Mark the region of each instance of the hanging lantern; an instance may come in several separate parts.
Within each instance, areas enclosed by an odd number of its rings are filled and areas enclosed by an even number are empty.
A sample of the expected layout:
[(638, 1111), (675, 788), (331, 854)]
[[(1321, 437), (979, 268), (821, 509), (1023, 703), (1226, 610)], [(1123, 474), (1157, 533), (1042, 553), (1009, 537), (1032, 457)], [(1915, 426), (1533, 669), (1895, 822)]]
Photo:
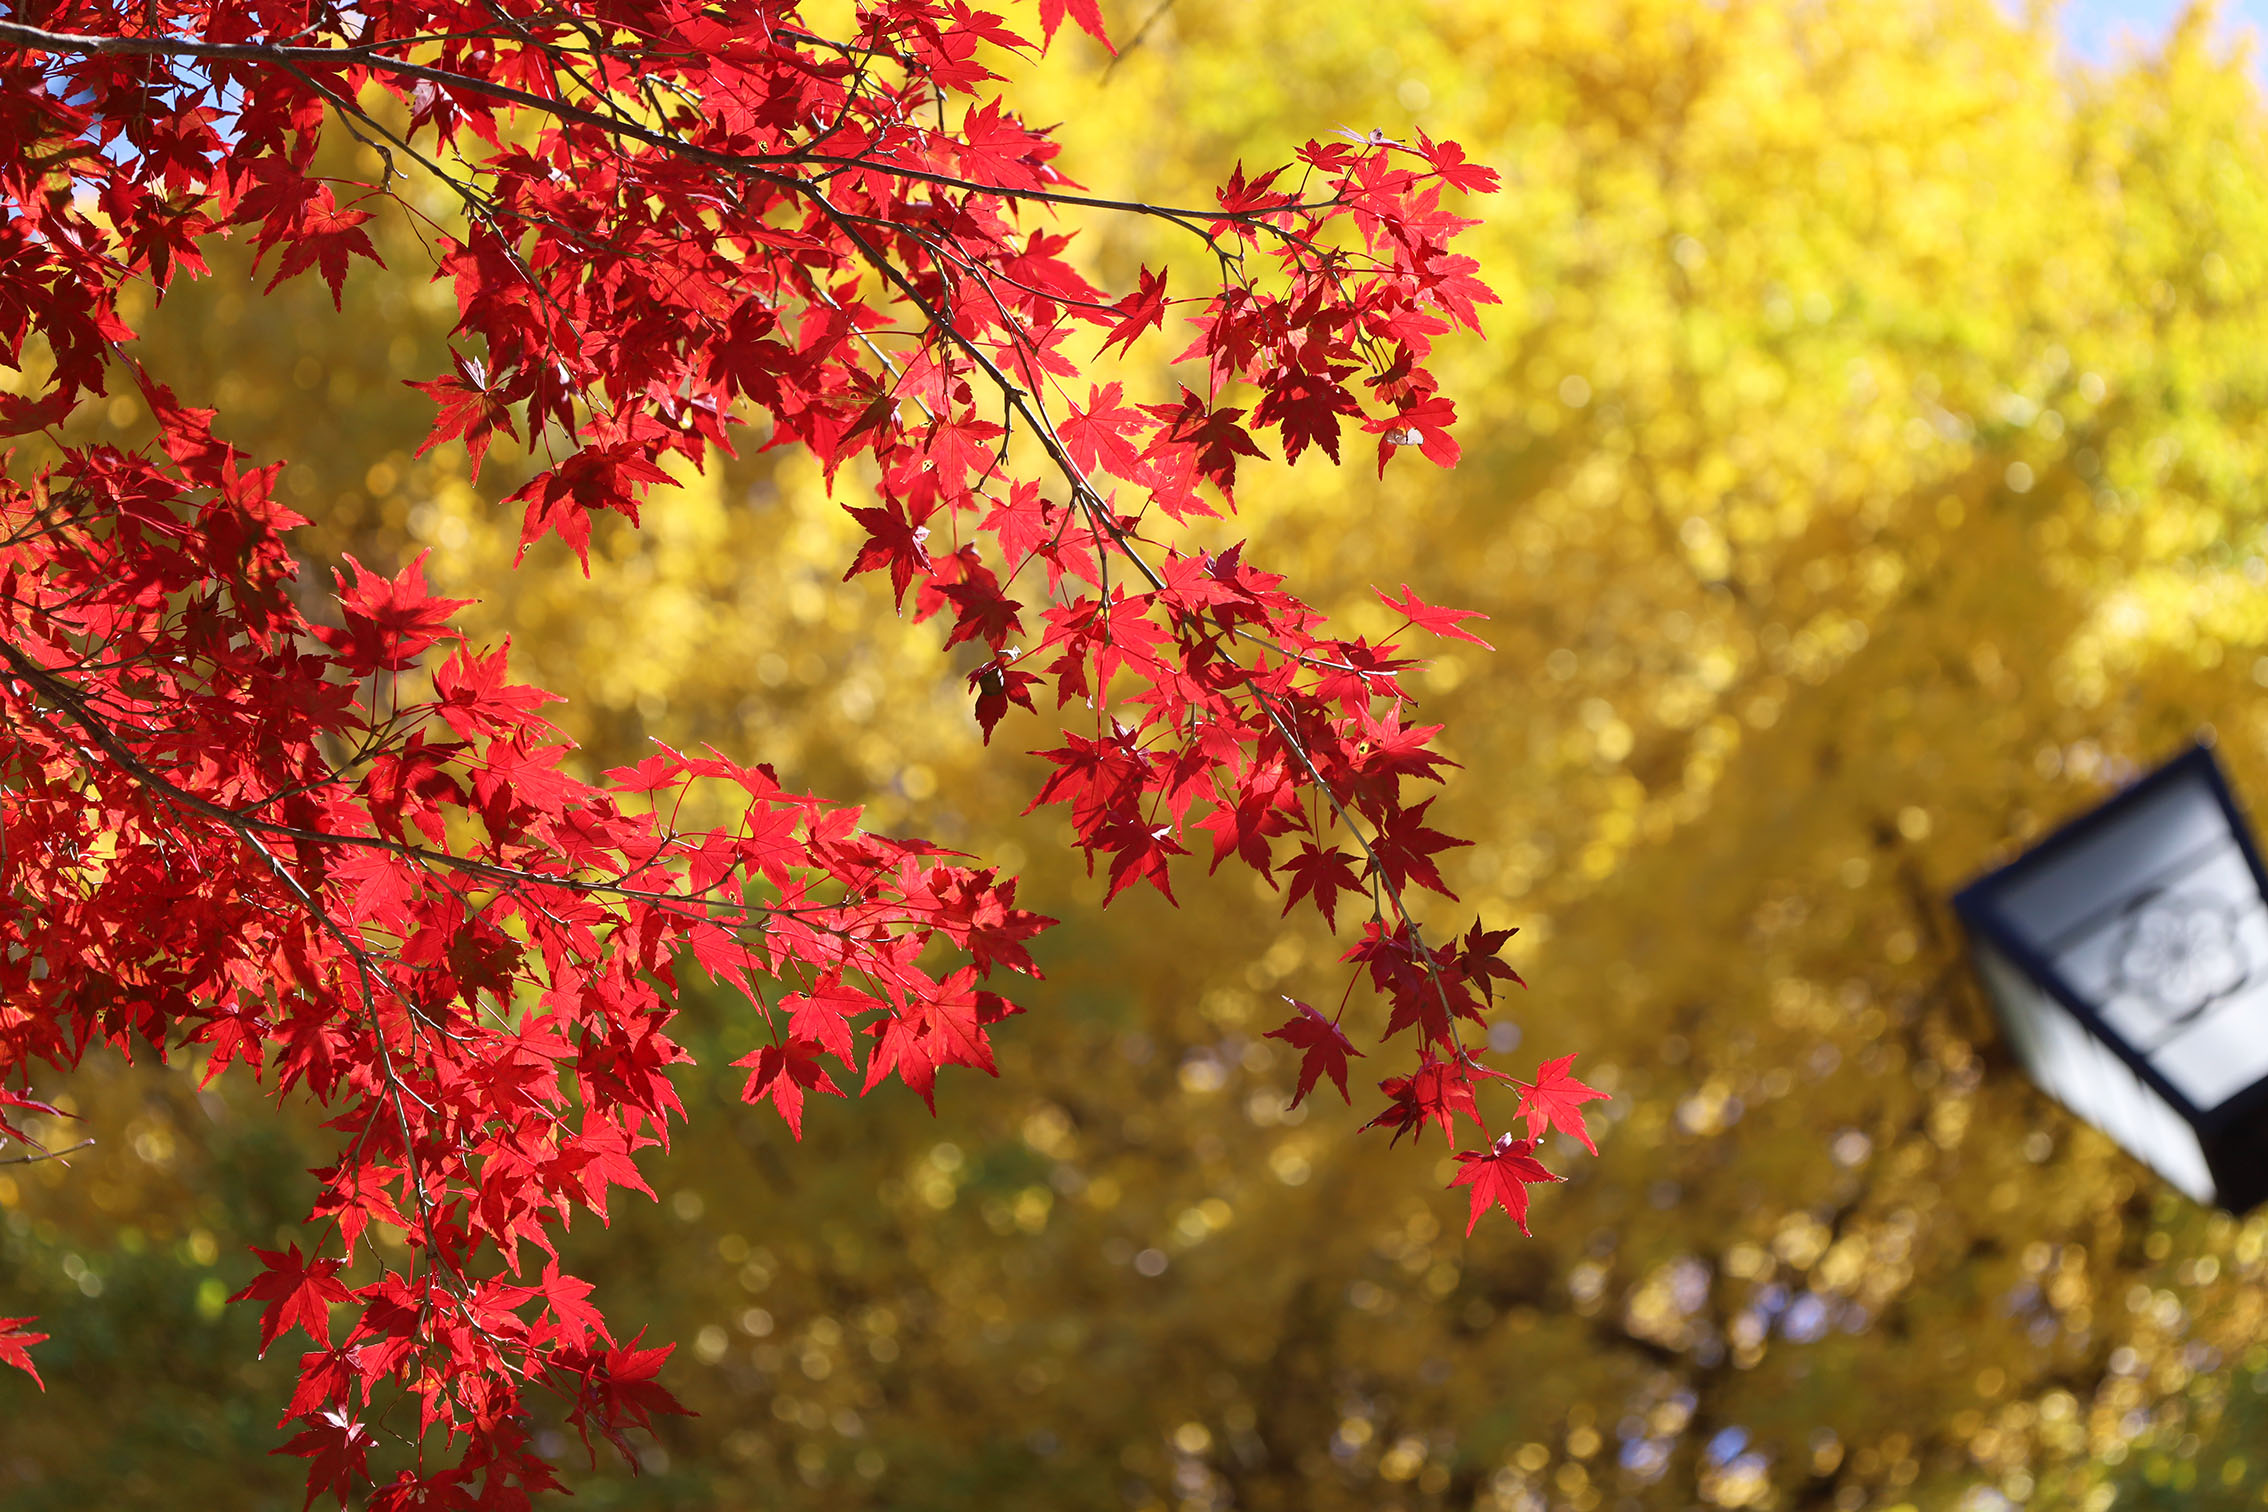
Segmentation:
[(2196, 1200), (2241, 1212), (2268, 1197), (2268, 876), (2210, 748), (2198, 746), (2058, 831), (2017, 860), (1969, 885), (1953, 900), (2014, 1053), (2045, 1090)]

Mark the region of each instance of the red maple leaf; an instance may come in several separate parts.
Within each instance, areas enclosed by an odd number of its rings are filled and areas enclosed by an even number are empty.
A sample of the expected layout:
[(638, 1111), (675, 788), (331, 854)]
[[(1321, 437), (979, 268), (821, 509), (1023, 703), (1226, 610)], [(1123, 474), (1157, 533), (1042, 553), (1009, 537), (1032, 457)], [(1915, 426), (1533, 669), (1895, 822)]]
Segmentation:
[(1134, 341), (1147, 329), (1162, 327), (1167, 305), (1166, 274), (1163, 270), (1154, 276), (1145, 264), (1140, 270), (1137, 289), (1120, 300), (1111, 307), (1121, 318), (1103, 342), (1101, 350), (1107, 352), (1112, 344), (1123, 342), (1129, 352)]
[(435, 642), (451, 635), (449, 617), (472, 602), (432, 597), (422, 569), (429, 553), (422, 552), (391, 580), (366, 568), (350, 554), (345, 560), (354, 568), (356, 580), (350, 588), (341, 572), (339, 602), (347, 625), (342, 631), (320, 626), (315, 634), (362, 674), (375, 670), (405, 671)]
[(274, 1452), (309, 1458), (307, 1490), (302, 1512), (327, 1490), (345, 1507), (357, 1482), (368, 1479), (367, 1455), (376, 1438), (369, 1428), (349, 1417), (344, 1408), (333, 1408), (321, 1414), (316, 1421)]
[(427, 394), (439, 406), (439, 416), (415, 455), (420, 457), (445, 441), (461, 437), (466, 443), (472, 481), (476, 481), (494, 432), (499, 428), (517, 440), (509, 406), (487, 385), (484, 368), (452, 349), (451, 356), (457, 374), (426, 381), (405, 380), (405, 384)]
[(1170, 825), (1153, 825), (1142, 818), (1122, 819), (1103, 825), (1092, 837), (1091, 846), (1113, 853), (1106, 902), (1137, 882), (1147, 880), (1171, 902), (1177, 903), (1171, 888), (1170, 857), (1187, 853), (1174, 837)]
[(266, 287), (269, 292), (296, 273), (315, 266), (334, 296), (334, 308), (343, 309), (343, 285), (351, 256), (362, 256), (383, 267), (383, 261), (361, 225), (372, 218), (366, 211), (339, 208), (329, 185), (304, 176), (274, 158), (263, 158), (258, 170), (261, 183), (245, 196), (234, 219), (258, 223), (257, 255), (280, 243), (283, 249), (279, 266)]
[(1294, 461), (1310, 443), (1318, 445), (1334, 463), (1339, 459), (1340, 416), (1361, 417), (1362, 409), (1340, 380), (1356, 370), (1351, 366), (1333, 366), (1321, 372), (1297, 368), (1274, 376), (1253, 414), (1254, 425), (1278, 425), (1283, 438), (1285, 461)]
[(1373, 871), (1382, 871), (1392, 885), (1401, 889), (1412, 883), (1453, 899), (1457, 896), (1442, 879), (1432, 857), (1440, 851), (1473, 844), (1424, 825), (1424, 816), (1434, 800), (1428, 799), (1407, 809), (1397, 808), (1381, 821), (1372, 843)]
[(1051, 44), (1055, 33), (1067, 14), (1078, 25), (1101, 43), (1115, 56), (1117, 50), (1108, 37), (1096, 0), (1039, 0), (1044, 37)]
[(1338, 1025), (1305, 1002), (1286, 997), (1297, 1011), (1296, 1016), (1264, 1037), (1279, 1038), (1302, 1052), (1302, 1064), (1297, 1088), (1290, 1105), (1296, 1108), (1314, 1086), (1321, 1075), (1328, 1074), (1346, 1100), (1351, 1103), (1347, 1080), (1349, 1056), (1360, 1057)]
[(1526, 1236), (1529, 1232), (1526, 1216), (1529, 1204), (1526, 1186), (1562, 1180), (1532, 1159), (1533, 1139), (1517, 1139), (1508, 1132), (1499, 1136), (1488, 1153), (1458, 1152), (1460, 1168), (1449, 1187), (1468, 1186), (1472, 1188), (1467, 1234), (1469, 1238), (1482, 1214), (1492, 1205), (1501, 1205)]
[(1140, 457), (1131, 438), (1135, 426), (1142, 421), (1142, 410), (1121, 403), (1122, 386), (1115, 382), (1100, 386), (1091, 385), (1087, 406), (1070, 405), (1058, 428), (1066, 450), (1075, 464), (1091, 474), (1099, 468), (1131, 481), (1140, 475)]
[[(1248, 180), (1241, 159), (1233, 168), (1229, 181), (1216, 191), (1216, 199), (1223, 210), (1233, 215), (1250, 215), (1292, 203), (1294, 196), (1274, 189), (1275, 182), (1285, 172), (1280, 166)], [(1229, 226), (1230, 222), (1216, 221), (1210, 224), (1216, 235)]]
[(520, 544), (520, 556), (546, 533), (555, 532), (574, 550), (587, 575), (590, 516), (595, 511), (619, 512), (635, 524), (639, 518), (638, 499), (643, 487), (670, 482), (668, 474), (639, 447), (621, 443), (585, 446), (557, 466), (540, 473), (508, 497), (507, 502), (525, 502)]
[(867, 571), (887, 569), (896, 601), (902, 606), (904, 596), (916, 573), (927, 569), (930, 561), (924, 546), (929, 531), (908, 519), (903, 506), (894, 500), (879, 508), (851, 508), (847, 512), (868, 530), (869, 537), (844, 575), (845, 580)]
[(40, 399), (26, 399), (17, 395), (0, 393), (0, 436), (21, 434), (42, 430), (61, 424), (77, 405), (76, 396), (67, 390), (59, 390)]
[(938, 1068), (957, 1064), (997, 1075), (985, 1027), (1015, 1011), (996, 994), (974, 990), (975, 973), (966, 967), (940, 986), (930, 1000), (889, 1014), (867, 1027), (876, 1038), (862, 1092), (870, 1091), (893, 1072), (931, 1108), (935, 1109), (934, 1083)]
[(1547, 1126), (1575, 1136), (1592, 1155), (1598, 1153), (1579, 1109), (1585, 1101), (1608, 1099), (1610, 1095), (1571, 1077), (1567, 1072), (1576, 1056), (1572, 1054), (1540, 1064), (1534, 1083), (1516, 1082), (1520, 1090), (1520, 1112), (1527, 1118), (1530, 1140), (1538, 1139)]
[(355, 1351), (350, 1347), (336, 1347), (302, 1354), (297, 1386), (285, 1413), (286, 1419), (316, 1417), (331, 1405), (345, 1401), (356, 1369)]
[(1454, 402), (1435, 394), (1410, 405), (1393, 419), (1367, 421), (1365, 428), (1380, 434), (1378, 467), (1381, 477), (1386, 463), (1399, 447), (1417, 446), (1427, 458), (1444, 467), (1454, 466), (1461, 459), (1461, 448), (1447, 428), (1457, 420)]
[(1184, 386), (1179, 405), (1143, 406), (1152, 416), (1166, 423), (1144, 455), (1157, 457), (1177, 448), (1193, 451), (1196, 470), (1219, 489), (1224, 497), (1232, 497), (1238, 456), (1265, 458), (1265, 454), (1254, 442), (1246, 429), (1237, 423), (1246, 411), (1235, 407), (1212, 408), (1198, 395)]
[(305, 1257), (295, 1242), (285, 1254), (253, 1247), (265, 1270), (228, 1301), (266, 1300), (270, 1303), (261, 1316), (261, 1353), (289, 1327), (299, 1326), (316, 1342), (328, 1345), (330, 1337), (328, 1318), (330, 1305), (350, 1300), (350, 1290), (335, 1278), (343, 1263), (338, 1259)]
[(1461, 942), (1453, 948), (1459, 967), (1466, 979), (1479, 983), (1486, 1000), (1492, 1005), (1494, 981), (1505, 980), (1524, 988), (1527, 984), (1514, 968), (1500, 959), (1499, 952), (1518, 931), (1514, 929), (1487, 930), (1477, 916), (1473, 925)]
[(534, 711), (555, 697), (539, 688), (508, 682), (509, 642), (481, 655), (461, 645), (434, 674), (438, 711), (454, 733), (467, 738), (483, 735), (506, 736), (541, 724)]
[(979, 528), (995, 534), (1006, 569), (1013, 576), (1033, 553), (1059, 533), (1063, 515), (1061, 508), (1045, 497), (1035, 483), (1019, 482), (1012, 486), (1005, 500), (993, 496), (990, 509)]
[(314, 1173), (324, 1181), (324, 1189), (311, 1210), (312, 1218), (337, 1217), (347, 1256), (351, 1259), (372, 1218), (390, 1224), (396, 1230), (408, 1230), (409, 1223), (385, 1188), (404, 1176), (401, 1168), (378, 1163), (366, 1163)]
[(0, 1316), (0, 1364), (21, 1370), (30, 1375), (44, 1393), (44, 1384), (30, 1356), (30, 1348), (47, 1340), (49, 1335), (27, 1331), (23, 1326), (38, 1321), (33, 1316), (10, 1318)]
[[(1049, 184), (1051, 175), (1045, 164), (1056, 150), (1043, 133), (1027, 128), (997, 98), (965, 113), (955, 150), (964, 177), (1007, 188), (1034, 189)], [(1031, 274), (1034, 259), (1026, 258), (1020, 271)]]
[(1041, 681), (1038, 676), (1011, 668), (1006, 657), (997, 657), (970, 672), (967, 682), (978, 694), (975, 712), (987, 746), (995, 727), (1012, 702), (1031, 712), (1037, 712), (1029, 691)]
[(1463, 147), (1454, 141), (1436, 143), (1420, 127), (1416, 133), (1420, 151), (1427, 159), (1432, 170), (1453, 187), (1472, 193), (1495, 193), (1498, 187), (1499, 175), (1495, 169), (1469, 161)]
[(540, 1292), (547, 1309), (550, 1329), (569, 1344), (580, 1347), (594, 1334), (612, 1344), (612, 1337), (599, 1310), (586, 1300), (594, 1289), (589, 1282), (561, 1272), (556, 1260), (551, 1260), (544, 1270)]
[(650, 1429), (654, 1413), (692, 1416), (656, 1379), (674, 1344), (641, 1350), (642, 1332), (628, 1346), (597, 1351), (581, 1369), (575, 1405), (568, 1417), (588, 1445), (588, 1429), (595, 1427), (635, 1464), (635, 1454), (624, 1430), (633, 1427)]
[(1286, 915), (1303, 896), (1312, 895), (1315, 907), (1322, 913), (1328, 927), (1335, 928), (1335, 909), (1338, 895), (1343, 892), (1360, 894), (1365, 888), (1355, 869), (1355, 858), (1336, 847), (1326, 848), (1302, 840), (1299, 854), (1283, 864), (1292, 879), (1282, 911)]
[(1010, 637), (1021, 633), (1020, 602), (1006, 594), (994, 572), (979, 560), (974, 547), (965, 546), (952, 556), (935, 559), (930, 579), (917, 596), (916, 620), (924, 620), (944, 602), (954, 605), (955, 620), (946, 642), (947, 647), (969, 641), (981, 641), (997, 653)]
[(732, 1062), (735, 1067), (754, 1067), (741, 1094), (743, 1102), (752, 1104), (767, 1096), (790, 1128), (792, 1137), (800, 1140), (806, 1089), (814, 1089), (838, 1096), (843, 1095), (818, 1059), (822, 1047), (812, 1040), (792, 1038), (778, 1046), (764, 1046)]
[(45, 1148), (9, 1121), (4, 1109), (26, 1109), (52, 1117), (72, 1117), (57, 1108), (42, 1101), (0, 1087), (0, 1135), (6, 1135), (38, 1149)]
[(1461, 1068), (1452, 1063), (1435, 1060), (1428, 1054), (1417, 1071), (1410, 1076), (1386, 1078), (1378, 1087), (1390, 1100), (1388, 1108), (1363, 1127), (1390, 1127), (1395, 1131), (1391, 1144), (1429, 1120), (1438, 1123), (1447, 1142), (1454, 1144), (1453, 1116), (1460, 1113), (1480, 1125), (1481, 1121), (1471, 1084)]
[(1491, 644), (1461, 627), (1458, 622), (1469, 619), (1487, 619), (1481, 611), (1448, 609), (1422, 603), (1406, 583), (1402, 587), (1403, 599), (1398, 601), (1382, 590), (1374, 590), (1381, 602), (1405, 616), (1408, 621), (1439, 636), (1466, 641), (1490, 650), (1495, 649)]

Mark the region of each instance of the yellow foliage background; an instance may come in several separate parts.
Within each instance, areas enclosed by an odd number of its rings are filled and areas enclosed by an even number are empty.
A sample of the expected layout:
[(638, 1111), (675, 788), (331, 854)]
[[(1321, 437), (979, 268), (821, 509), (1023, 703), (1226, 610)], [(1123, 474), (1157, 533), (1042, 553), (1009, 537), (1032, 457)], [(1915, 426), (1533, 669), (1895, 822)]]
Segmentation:
[[(501, 447), (476, 487), (454, 447), (412, 458), (430, 410), (399, 382), (440, 368), (453, 311), (406, 227), (340, 317), (306, 284), (261, 299), (237, 260), (147, 315), (151, 364), (260, 457), (283, 457), (311, 563), (431, 552), (442, 588), (483, 598), (469, 629), (512, 645), (597, 767), (648, 738), (715, 743), (908, 829), (1024, 870), (1030, 903), (1065, 920), (1001, 1045), (1002, 1080), (946, 1082), (935, 1121), (904, 1097), (814, 1108), (803, 1144), (735, 1100), (746, 1024), (701, 993), (688, 1000), (693, 1128), (651, 1175), (662, 1200), (574, 1243), (619, 1318), (650, 1318), (697, 1419), (669, 1424), (639, 1479), (605, 1463), (576, 1486), (597, 1507), (1374, 1508), (2260, 1506), (2268, 1480), (2267, 1222), (2201, 1212), (2028, 1086), (1997, 1038), (1944, 900), (1963, 881), (2205, 731), (2244, 792), (2268, 794), (2268, 156), (2253, 69), (2194, 17), (2157, 53), (2092, 72), (2057, 62), (2049, 15), (2018, 22), (1988, 0), (1580, 0), (1521, 6), (1273, 1), (1113, 10), (1120, 60), (1071, 46), (1009, 88), (1029, 120), (1062, 122), (1067, 167), (1098, 190), (1182, 203), (1336, 125), (1455, 138), (1506, 175), (1473, 240), (1504, 306), (1444, 364), (1463, 417), (1461, 467), (1255, 468), (1228, 539), (1363, 630), (1386, 630), (1371, 584), (1488, 612), (1495, 653), (1442, 648), (1417, 683), (1462, 767), (1440, 807), (1476, 844), (1447, 868), (1464, 908), (1518, 925), (1517, 1061), (1581, 1052), (1576, 1070), (1606, 1089), (1598, 1161), (1556, 1150), (1570, 1183), (1538, 1194), (1535, 1240), (1492, 1222), (1466, 1241), (1439, 1146), (1390, 1151), (1331, 1103), (1287, 1113), (1277, 995), (1336, 996), (1335, 946), (1239, 879), (1100, 910), (1052, 815), (1020, 818), (1043, 725), (1018, 715), (982, 750), (958, 668), (868, 580), (839, 582), (858, 535), (800, 457), (751, 454), (684, 481), (637, 530), (602, 529), (588, 582), (554, 549), (512, 571), (514, 457)], [(290, 1224), (314, 1137), (233, 1092), (139, 1071), (88, 1072), (70, 1090), (96, 1151), (0, 1176), (2, 1296), (51, 1320), (47, 1396), (0, 1381), (0, 1501), (11, 1507), (297, 1505), (297, 1466), (264, 1459), (288, 1363), (249, 1361), (240, 1250)], [(1090, 224), (1079, 245), (1103, 271), (1191, 257), (1141, 225)]]

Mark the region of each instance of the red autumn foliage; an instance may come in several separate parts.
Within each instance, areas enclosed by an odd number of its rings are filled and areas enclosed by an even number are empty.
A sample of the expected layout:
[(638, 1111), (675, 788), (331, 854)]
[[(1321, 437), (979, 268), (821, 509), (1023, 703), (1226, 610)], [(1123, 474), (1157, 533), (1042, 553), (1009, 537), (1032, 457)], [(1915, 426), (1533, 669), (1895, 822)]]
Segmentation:
[(1491, 1205), (1499, 1205), (1526, 1234), (1529, 1200), (1526, 1186), (1562, 1180), (1533, 1159), (1534, 1140), (1516, 1138), (1508, 1132), (1498, 1135), (1492, 1147), (1485, 1152), (1460, 1152), (1457, 1157), (1460, 1168), (1451, 1185), (1471, 1188), (1468, 1236)]
[[(613, 1444), (678, 1406), (658, 1379), (668, 1350), (620, 1343), (554, 1254), (555, 1230), (628, 1188), (679, 1117), (670, 1002), (687, 963), (745, 995), (754, 1015), (747, 1090), (799, 1130), (807, 1096), (899, 1080), (928, 1100), (944, 1067), (993, 1071), (989, 1034), (1018, 1008), (987, 983), (1035, 970), (1026, 945), (1051, 922), (1017, 906), (1015, 881), (930, 844), (862, 831), (857, 810), (789, 790), (769, 768), (664, 749), (593, 784), (571, 776), (540, 691), (508, 682), (502, 650), (464, 645), (418, 565), (339, 577), (335, 626), (304, 618), (275, 479), (136, 363), (119, 293), (204, 273), (203, 238), (246, 234), (279, 281), (312, 270), (337, 294), (394, 189), (315, 176), (322, 135), (346, 129), (460, 196), (439, 260), (462, 315), (429, 444), (462, 439), (475, 466), (499, 429), (549, 462), (518, 491), (525, 545), (554, 532), (582, 553), (596, 512), (636, 516), (673, 454), (696, 465), (746, 433), (870, 470), (880, 499), (846, 578), (877, 572), (982, 662), (967, 678), (986, 740), (1013, 703), (1063, 720), (1036, 803), (1063, 805), (1090, 866), (1166, 894), (1192, 831), (1321, 913), (1368, 901), (1356, 962), (1413, 1046), (1378, 1124), (1482, 1122), (1464, 1023), (1484, 1023), (1508, 930), (1430, 940), (1404, 890), (1448, 891), (1433, 857), (1463, 842), (1428, 824), (1436, 729), (1408, 724), (1399, 646), (1340, 635), (1240, 552), (1185, 549), (1176, 527), (1230, 509), (1238, 459), (1339, 448), (1344, 423), (1448, 465), (1454, 409), (1427, 369), (1432, 342), (1489, 302), (1444, 196), (1495, 186), (1452, 142), (1310, 141), (1290, 166), (1232, 177), (1209, 209), (1089, 197), (1053, 166), (1056, 144), (989, 95), (988, 49), (1042, 51), (1065, 21), (1101, 38), (1094, 0), (1039, 0), (1040, 44), (955, 0), (865, 0), (847, 33), (820, 35), (789, 0), (489, 0), (22, 0), (0, 20), (0, 359), (51, 358), (45, 386), (0, 405), (8, 433), (48, 429), (123, 381), (137, 387), (162, 437), (154, 453), (83, 444), (0, 492), (0, 1076), (69, 1069), (93, 1046), (194, 1055), (321, 1104), (339, 1141), (314, 1206), (311, 1250), (259, 1251), (263, 1345), (296, 1330), (311, 1343), (286, 1420), (310, 1490), (383, 1506), (517, 1507), (555, 1482), (529, 1427), (533, 1397)], [(1174, 297), (1163, 269), (1114, 294), (1076, 272), (1048, 218), (1059, 205), (1160, 218), (1191, 236), (1216, 284)], [(1182, 323), (1190, 382), (1145, 404), (1082, 368)], [(1529, 1143), (1485, 1144), (1457, 1179), (1524, 1222)], [(1355, 1054), (1337, 1020), (1301, 1005), (1277, 1035), (1303, 1051), (1300, 1096)], [(1580, 1087), (1557, 1061), (1525, 1089), (1520, 1112), (1581, 1135)], [(683, 833), (660, 817), (695, 784), (738, 793), (736, 825)], [(1478, 639), (1405, 588), (1391, 606), (1433, 634)], [(0, 1319), (0, 1362), (29, 1370), (27, 1319)]]

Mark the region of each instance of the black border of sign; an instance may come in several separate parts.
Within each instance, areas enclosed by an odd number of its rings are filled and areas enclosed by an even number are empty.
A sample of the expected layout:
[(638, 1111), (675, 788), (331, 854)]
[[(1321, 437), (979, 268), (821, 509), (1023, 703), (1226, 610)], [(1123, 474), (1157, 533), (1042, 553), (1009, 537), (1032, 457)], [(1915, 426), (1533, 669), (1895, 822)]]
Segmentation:
[(1997, 908), (1998, 895), (2009, 885), (2051, 863), (2115, 819), (2169, 787), (2201, 779), (2214, 796), (2264, 899), (2268, 899), (2268, 875), (2241, 809), (2210, 746), (2200, 742), (2138, 780), (2091, 811), (2070, 820), (2017, 859), (1974, 880), (1955, 894), (1951, 902), (1965, 929), (1993, 946), (2080, 1021), (2093, 1037), (2121, 1059), (2211, 1145), (2218, 1134), (2244, 1120), (2268, 1099), (2268, 1076), (2233, 1094), (2209, 1111), (2199, 1109), (2128, 1042), (2109, 1029), (2097, 1010), (2009, 927)]

